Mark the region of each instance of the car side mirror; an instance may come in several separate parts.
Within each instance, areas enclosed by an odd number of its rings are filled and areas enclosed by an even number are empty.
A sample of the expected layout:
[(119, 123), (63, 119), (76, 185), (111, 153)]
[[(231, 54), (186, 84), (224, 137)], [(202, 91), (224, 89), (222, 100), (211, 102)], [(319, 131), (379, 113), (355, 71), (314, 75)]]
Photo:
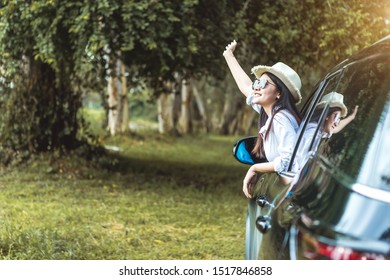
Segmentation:
[(268, 161), (264, 158), (259, 158), (255, 156), (251, 153), (256, 143), (257, 136), (251, 136), (249, 137), (243, 138), (239, 140), (234, 144), (233, 149), (233, 154), (236, 159), (240, 162), (244, 164), (252, 165), (256, 163), (264, 162)]

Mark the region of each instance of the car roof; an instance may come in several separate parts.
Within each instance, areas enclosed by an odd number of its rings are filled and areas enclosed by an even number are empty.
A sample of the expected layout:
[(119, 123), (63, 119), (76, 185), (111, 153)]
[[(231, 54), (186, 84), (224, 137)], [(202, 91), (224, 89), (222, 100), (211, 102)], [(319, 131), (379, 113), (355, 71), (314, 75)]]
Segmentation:
[(359, 60), (371, 58), (375, 56), (382, 55), (390, 53), (390, 34), (389, 34), (368, 47), (364, 48), (357, 53), (353, 55), (337, 65), (337, 66), (332, 69), (329, 73), (333, 72), (335, 69), (339, 69), (349, 64)]

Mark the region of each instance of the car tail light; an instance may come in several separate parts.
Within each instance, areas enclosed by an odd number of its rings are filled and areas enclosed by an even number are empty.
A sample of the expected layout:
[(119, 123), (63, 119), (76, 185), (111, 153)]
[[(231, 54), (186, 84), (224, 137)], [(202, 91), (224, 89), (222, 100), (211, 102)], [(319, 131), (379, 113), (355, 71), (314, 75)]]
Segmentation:
[(306, 233), (300, 232), (299, 237), (300, 249), (303, 250), (303, 256), (308, 259), (317, 260), (383, 260), (388, 259), (384, 255), (368, 252), (361, 251), (339, 245), (334, 245), (318, 240), (312, 236)]

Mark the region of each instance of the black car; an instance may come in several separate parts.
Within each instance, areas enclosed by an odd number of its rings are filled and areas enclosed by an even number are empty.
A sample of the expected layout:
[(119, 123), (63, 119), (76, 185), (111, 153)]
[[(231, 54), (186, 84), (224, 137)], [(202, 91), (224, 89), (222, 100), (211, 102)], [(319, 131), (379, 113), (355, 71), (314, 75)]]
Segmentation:
[[(333, 68), (316, 87), (302, 108), (303, 121), (302, 121), (290, 165), (290, 171), (279, 174), (273, 173), (260, 174), (255, 189), (253, 199), (249, 200), (247, 218), (246, 241), (246, 259), (342, 259), (375, 260), (390, 259), (390, 35)], [(330, 92), (338, 92), (344, 96), (344, 102), (350, 112), (357, 104), (359, 108), (355, 119), (341, 131), (328, 137), (317, 137), (321, 130), (330, 105), (324, 105), (309, 147), (305, 147), (305, 157), (300, 159), (300, 168), (298, 172), (292, 172), (292, 163), (298, 160), (298, 156), (302, 151), (303, 140), (322, 96)], [(241, 162), (251, 164), (258, 161), (247, 152), (253, 145), (253, 136), (235, 143), (234, 153)]]

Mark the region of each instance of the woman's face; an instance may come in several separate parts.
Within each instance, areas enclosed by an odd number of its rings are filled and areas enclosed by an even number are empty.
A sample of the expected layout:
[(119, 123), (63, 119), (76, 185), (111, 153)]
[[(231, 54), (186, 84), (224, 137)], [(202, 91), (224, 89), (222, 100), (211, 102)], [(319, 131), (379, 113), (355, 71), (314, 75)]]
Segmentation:
[(334, 129), (337, 127), (340, 121), (340, 118), (341, 110), (337, 110), (339, 111), (336, 111), (331, 114), (326, 118), (324, 126), (324, 131), (325, 133), (332, 134)]
[(252, 101), (253, 103), (258, 104), (264, 107), (269, 106), (271, 106), (276, 102), (280, 95), (276, 86), (267, 74), (263, 74), (260, 79), (256, 79), (252, 85), (252, 88), (254, 92), (254, 97)]

